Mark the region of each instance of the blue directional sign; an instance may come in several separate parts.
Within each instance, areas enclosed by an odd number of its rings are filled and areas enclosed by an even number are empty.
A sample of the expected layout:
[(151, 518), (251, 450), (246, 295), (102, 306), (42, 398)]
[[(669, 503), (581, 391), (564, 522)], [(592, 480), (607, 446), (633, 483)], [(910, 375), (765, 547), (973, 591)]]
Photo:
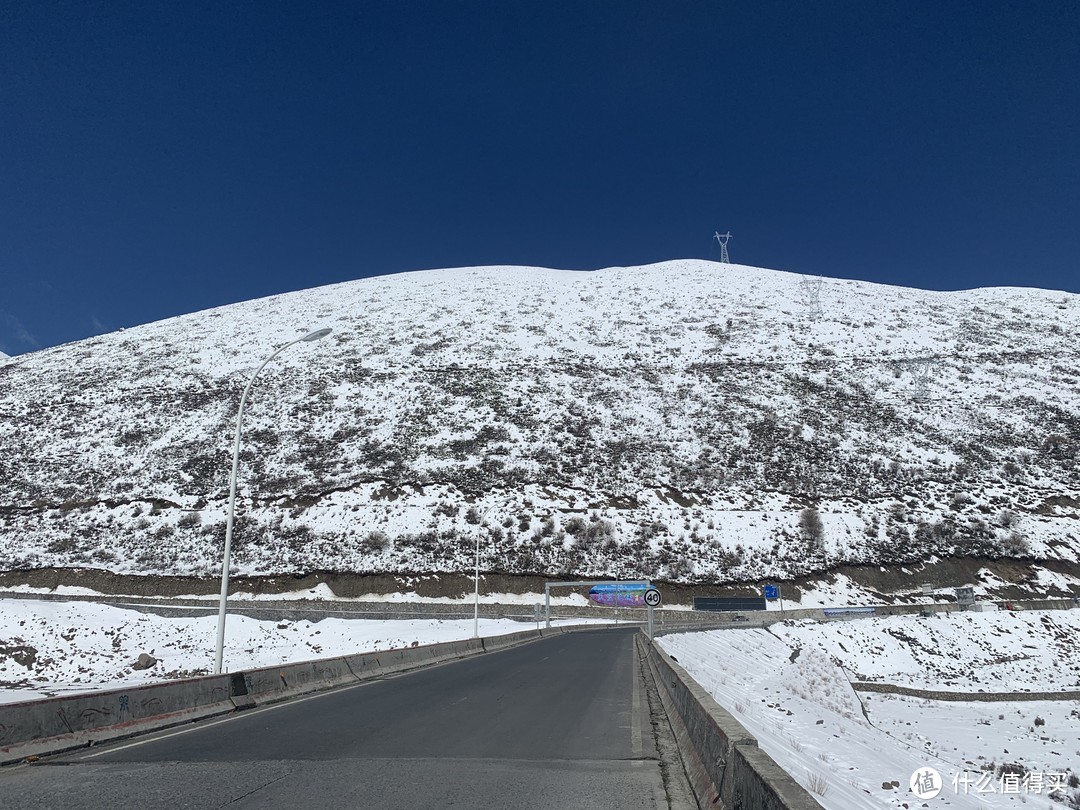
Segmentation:
[(764, 597), (768, 600), (778, 599), (780, 594), (780, 590), (778, 585), (764, 585)]
[[(657, 599), (651, 596), (647, 597), (648, 591), (653, 591), (658, 598), (659, 593), (654, 590), (651, 585), (639, 583), (628, 584), (616, 583), (604, 583), (593, 586), (588, 593), (588, 600), (600, 605), (615, 607), (645, 607), (648, 603), (646, 598)], [(654, 605), (659, 603), (658, 599)]]

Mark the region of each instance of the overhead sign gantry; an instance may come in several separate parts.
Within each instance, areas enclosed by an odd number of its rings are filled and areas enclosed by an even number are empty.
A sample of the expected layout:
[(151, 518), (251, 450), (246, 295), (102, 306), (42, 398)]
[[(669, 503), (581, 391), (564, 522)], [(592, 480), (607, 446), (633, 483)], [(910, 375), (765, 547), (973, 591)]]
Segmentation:
[(660, 592), (647, 579), (637, 581), (581, 581), (545, 582), (545, 627), (551, 628), (551, 606), (550, 601), (551, 589), (555, 587), (573, 587), (590, 586), (589, 599), (599, 604), (612, 606), (641, 607), (647, 608), (648, 637), (653, 638), (654, 618), (654, 608), (660, 605), (662, 600)]

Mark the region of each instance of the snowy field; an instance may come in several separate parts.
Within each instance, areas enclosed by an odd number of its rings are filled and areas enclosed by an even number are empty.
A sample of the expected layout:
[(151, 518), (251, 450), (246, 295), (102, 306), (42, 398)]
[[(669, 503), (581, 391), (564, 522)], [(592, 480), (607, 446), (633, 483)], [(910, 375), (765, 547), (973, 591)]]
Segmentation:
[[(882, 617), (830, 623), (792, 622), (761, 629), (711, 631), (663, 636), (659, 643), (759, 740), (759, 745), (830, 810), (856, 810), (923, 806), (908, 788), (913, 774), (933, 767), (941, 776), (942, 791), (924, 806), (956, 808), (1025, 807), (1070, 807), (1049, 797), (1053, 785), (1064, 784), (1064, 795), (1080, 797), (1080, 701), (954, 702), (854, 691), (850, 681), (867, 681), (957, 693), (1021, 691), (1080, 691), (1080, 610), (948, 614), (934, 617)], [(1002, 765), (1020, 766), (1015, 777), (1000, 772)]]
[[(165, 618), (106, 605), (11, 599), (0, 601), (0, 702), (16, 702), (51, 696), (137, 685), (212, 672), (218, 617)], [(224, 666), (227, 671), (273, 666), (277, 664), (472, 638), (473, 620), (348, 620), (328, 618), (320, 621), (261, 621), (238, 615), (228, 616)], [(480, 618), (478, 631), (483, 638), (535, 628), (535, 624)], [(159, 663), (145, 671), (131, 668), (142, 652), (152, 655)], [(583, 624), (590, 620), (556, 621), (552, 624)]]
[[(664, 635), (660, 644), (759, 740), (761, 747), (831, 810), (922, 807), (908, 788), (912, 774), (933, 767), (941, 776), (942, 792), (925, 806), (956, 808), (1010, 807), (1065, 808), (1071, 805), (1050, 799), (1051, 787), (1063, 783), (1065, 794), (1080, 799), (1080, 787), (1070, 785), (1080, 770), (1080, 701), (948, 701), (853, 691), (852, 680), (957, 693), (1080, 691), (1080, 610), (942, 614), (933, 617), (897, 616), (830, 622), (794, 621), (769, 627)], [(217, 617), (167, 618), (95, 603), (0, 599), (0, 703), (147, 683), (207, 673), (211, 670)], [(261, 621), (230, 614), (224, 667), (232, 671), (303, 660), (470, 638), (472, 620), (381, 620)], [(489, 636), (532, 628), (532, 623), (480, 619), (480, 635)], [(158, 660), (152, 668), (140, 671), (131, 666), (144, 651)], [(1002, 775), (1001, 766), (1020, 766), (1017, 776)]]

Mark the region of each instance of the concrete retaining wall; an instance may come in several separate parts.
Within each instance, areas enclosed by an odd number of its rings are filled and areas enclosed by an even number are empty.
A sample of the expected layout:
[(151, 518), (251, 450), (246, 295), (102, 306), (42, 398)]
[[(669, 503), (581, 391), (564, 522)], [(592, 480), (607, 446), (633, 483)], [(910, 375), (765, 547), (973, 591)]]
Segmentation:
[[(865, 617), (855, 614), (843, 614), (827, 615), (824, 608), (803, 608), (781, 611), (716, 612), (690, 612), (685, 619), (680, 619), (679, 612), (669, 612), (666, 626), (657, 624), (656, 631), (658, 635), (668, 632), (685, 632), (695, 630), (762, 627), (773, 623), (794, 619), (811, 619), (819, 621), (847, 621)], [(873, 616), (911, 615), (926, 615), (961, 611), (961, 607), (954, 602), (938, 602), (921, 604), (871, 605), (874, 609)], [(1070, 599), (1052, 599), (1010, 603), (1016, 610), (1068, 610), (1080, 607)], [(983, 605), (991, 605), (1004, 609), (1005, 602), (982, 602)]]
[(0, 764), (94, 744), (106, 740), (179, 724), (233, 711), (238, 707), (232, 700), (232, 680), (227, 674), (34, 701), (0, 705)]
[(788, 774), (758, 747), (756, 739), (675, 662), (654, 643), (640, 635), (637, 640), (658, 685), (658, 690), (672, 725), (696, 799), (701, 807), (716, 807), (728, 810), (820, 810), (820, 804)]
[[(397, 620), (409, 620), (435, 617), (445, 619), (472, 619), (474, 615), (473, 602), (462, 600), (456, 603), (368, 601), (356, 600), (247, 600), (232, 598), (228, 603), (229, 615), (243, 615), (263, 621), (318, 621), (325, 618)], [(219, 604), (218, 597), (162, 598), (149, 598), (71, 594), (29, 593), (0, 590), (0, 598), (51, 601), (81, 601), (107, 604), (144, 613), (169, 617), (201, 615), (217, 615)], [(552, 607), (552, 618), (588, 618), (631, 623), (647, 621), (644, 608), (614, 608), (595, 605), (559, 605)], [(484, 602), (479, 605), (480, 618), (517, 620), (524, 624), (534, 621), (534, 604)], [(666, 621), (693, 622), (699, 617), (706, 622), (716, 618), (690, 610), (660, 607), (656, 609), (655, 618), (659, 626)]]
[[(173, 726), (310, 693), (525, 643), (541, 638), (541, 631), (531, 630), (488, 638), (466, 640), (288, 664), (233, 673), (12, 704), (0, 704), (0, 765)], [(563, 632), (562, 627), (543, 631), (543, 636)]]
[[(446, 619), (472, 619), (473, 605), (462, 603), (387, 602), (296, 600), (263, 601), (229, 600), (228, 609), (231, 614), (243, 615), (260, 620), (287, 621), (319, 621), (325, 618), (363, 619), (411, 619), (435, 617)], [(740, 614), (748, 618), (747, 624), (734, 623), (735, 612), (695, 611), (664, 606), (656, 609), (654, 618), (657, 631), (694, 626), (705, 628), (733, 626), (756, 626), (791, 619), (809, 618), (826, 619), (822, 608), (801, 608), (782, 611), (751, 611)], [(20, 592), (0, 591), (0, 598), (10, 598), (57, 601), (90, 601), (168, 617), (218, 614), (217, 598), (160, 599), (56, 594), (28, 594)], [(647, 617), (645, 609), (558, 605), (553, 608), (553, 618), (594, 618), (630, 623), (644, 623)], [(533, 605), (482, 603), (478, 614), (484, 618), (508, 618), (528, 623), (533, 619)], [(922, 604), (876, 605), (876, 615), (910, 614), (953, 611), (959, 609), (954, 601)], [(1018, 609), (1066, 609), (1080, 607), (1070, 599), (1013, 601)]]
[(923, 689), (883, 683), (867, 682), (852, 682), (851, 686), (857, 691), (900, 695), (942, 701), (965, 702), (1006, 702), (1029, 701), (1080, 701), (1080, 691), (1075, 690), (1052, 692), (962, 692)]

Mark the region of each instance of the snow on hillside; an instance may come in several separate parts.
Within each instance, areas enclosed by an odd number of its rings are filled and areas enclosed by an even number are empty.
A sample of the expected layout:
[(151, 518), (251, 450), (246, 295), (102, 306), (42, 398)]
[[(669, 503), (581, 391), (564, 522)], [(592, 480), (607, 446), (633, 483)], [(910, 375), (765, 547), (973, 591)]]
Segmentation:
[(772, 633), (793, 648), (816, 646), (833, 660), (841, 662), (847, 675), (854, 681), (890, 683), (917, 688), (951, 692), (1060, 691), (1080, 691), (1080, 611), (973, 612), (938, 613), (928, 617), (895, 616), (845, 623), (840, 633), (835, 625), (809, 623), (773, 626)]
[[(1076, 564), (1080, 547), (1080, 413), (1080, 296), (1032, 289), (989, 289), (945, 294), (826, 278), (820, 286), (821, 318), (812, 316), (802, 275), (689, 260), (588, 272), (516, 267), (460, 268), (374, 278), (235, 304), (20, 356), (0, 366), (0, 570), (81, 565), (137, 574), (213, 575), (220, 562), (234, 421), (241, 391), (258, 364), (278, 346), (316, 327), (332, 327), (329, 338), (289, 348), (260, 375), (246, 415), (234, 564), (241, 573), (460, 571), (469, 568), (478, 532), (484, 570), (701, 581), (796, 577), (850, 564), (911, 563), (950, 557), (1012, 557)], [(818, 522), (800, 518), (812, 506)]]
[[(908, 790), (914, 771), (933, 767), (943, 777), (943, 792), (924, 806), (963, 808), (1048, 806), (1052, 780), (1080, 807), (1080, 712), (1076, 699), (1051, 701), (959, 702), (853, 691), (850, 680), (868, 679), (893, 685), (972, 694), (1015, 691), (1080, 691), (1080, 610), (941, 614), (934, 617), (881, 617), (831, 623), (792, 622), (759, 629), (715, 631), (662, 636), (659, 644), (759, 740), (759, 745), (829, 810), (861, 810), (923, 806)], [(1002, 766), (1014, 766), (1018, 784), (1002, 778)]]

